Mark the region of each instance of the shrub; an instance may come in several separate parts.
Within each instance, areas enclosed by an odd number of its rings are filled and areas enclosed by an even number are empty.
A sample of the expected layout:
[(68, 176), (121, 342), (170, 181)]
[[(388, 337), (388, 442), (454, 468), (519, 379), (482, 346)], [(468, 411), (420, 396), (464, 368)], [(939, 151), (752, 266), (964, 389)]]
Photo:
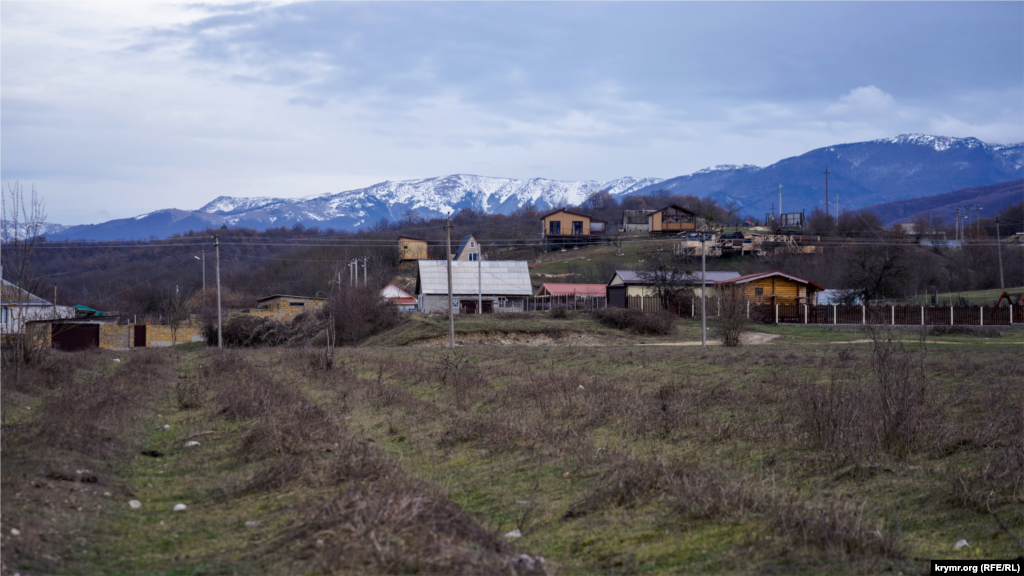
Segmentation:
[(666, 312), (660, 312), (648, 313), (637, 309), (606, 308), (594, 310), (591, 314), (602, 324), (610, 327), (629, 331), (635, 334), (654, 335), (665, 335), (672, 334), (675, 329), (673, 316)]
[(567, 307), (561, 306), (553, 306), (549, 311), (549, 317), (556, 319), (567, 319), (569, 316)]

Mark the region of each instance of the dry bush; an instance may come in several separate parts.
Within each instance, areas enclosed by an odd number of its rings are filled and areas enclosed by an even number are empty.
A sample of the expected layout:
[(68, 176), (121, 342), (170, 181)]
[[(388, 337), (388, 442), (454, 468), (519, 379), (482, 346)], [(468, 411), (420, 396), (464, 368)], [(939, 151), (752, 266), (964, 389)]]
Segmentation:
[(314, 503), (302, 519), (284, 533), (274, 547), (283, 547), (296, 542), (315, 555), (324, 573), (344, 572), (365, 573), (508, 574), (506, 544), (496, 535), (482, 527), (454, 503), (419, 483), (403, 478), (392, 478), (386, 481), (350, 486), (334, 498)]
[(46, 446), (76, 452), (84, 455), (109, 458), (128, 451), (130, 435), (143, 419), (145, 406), (153, 395), (149, 382), (160, 378), (167, 369), (166, 354), (148, 352), (143, 354), (129, 356), (121, 367), (108, 376), (65, 384), (43, 402), (36, 414), (37, 435), (35, 440)]
[(302, 407), (304, 400), (299, 392), (292, 388), (283, 386), (263, 371), (252, 366), (236, 354), (226, 353), (208, 363), (209, 381), (219, 413), (233, 420), (248, 420), (279, 412), (291, 410)]
[(401, 319), (397, 306), (393, 303), (380, 297), (379, 291), (375, 288), (342, 286), (340, 290), (332, 295), (328, 303), (328, 309), (336, 330), (337, 344), (342, 345), (354, 345), (371, 336), (398, 326)]
[[(735, 347), (740, 345), (741, 337), (750, 322), (748, 318), (748, 305), (742, 286), (732, 285), (722, 285), (718, 299), (717, 315), (710, 317), (710, 326), (712, 335), (722, 340), (724, 345), (728, 347)], [(759, 311), (762, 307), (756, 307)]]
[(652, 335), (667, 335), (675, 332), (674, 316), (665, 311), (650, 313), (635, 309), (613, 308), (596, 309), (591, 313), (600, 323), (606, 326), (631, 332), (635, 334)]
[(917, 448), (926, 422), (926, 415), (932, 387), (924, 368), (925, 351), (923, 346), (916, 350), (908, 348), (893, 332), (872, 331), (873, 345), (871, 359), (871, 366), (880, 403), (878, 416), (881, 423), (880, 437), (883, 449), (897, 457), (904, 458)]
[(199, 374), (198, 372), (192, 375), (179, 375), (175, 387), (175, 398), (178, 408), (182, 410), (197, 408), (202, 407), (206, 394), (205, 386), (201, 383)]
[(548, 314), (551, 318), (558, 319), (568, 319), (569, 317), (568, 309), (563, 306), (559, 305), (553, 307), (549, 310)]

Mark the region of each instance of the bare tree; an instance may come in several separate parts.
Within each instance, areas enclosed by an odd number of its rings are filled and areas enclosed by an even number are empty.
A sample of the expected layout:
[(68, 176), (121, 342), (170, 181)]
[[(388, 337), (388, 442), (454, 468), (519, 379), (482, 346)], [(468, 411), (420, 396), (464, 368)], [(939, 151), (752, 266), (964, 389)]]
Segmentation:
[(719, 313), (711, 321), (711, 330), (713, 335), (722, 339), (724, 345), (730, 347), (740, 346), (741, 336), (746, 330), (749, 322), (748, 315), (748, 306), (743, 286), (734, 284), (725, 284), (720, 286), (718, 291)]
[(21, 364), (27, 360), (31, 344), (26, 333), (26, 307), (29, 297), (29, 290), (36, 288), (32, 272), (33, 256), (46, 216), (45, 204), (32, 186), (28, 199), (19, 181), (7, 184), (6, 189), (0, 191), (0, 213), (3, 247), (0, 265), (7, 276), (13, 279), (16, 289), (11, 290), (14, 301), (13, 311), (17, 316), (16, 320), (10, 312), (9, 322), (1, 328), (5, 331), (0, 337), (10, 344), (11, 358), (15, 379), (19, 377)]

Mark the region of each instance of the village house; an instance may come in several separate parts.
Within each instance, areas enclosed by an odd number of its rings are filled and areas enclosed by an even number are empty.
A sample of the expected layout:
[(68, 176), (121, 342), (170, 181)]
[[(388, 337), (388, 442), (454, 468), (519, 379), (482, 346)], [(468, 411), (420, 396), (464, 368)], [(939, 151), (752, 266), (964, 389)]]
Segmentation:
[[(646, 297), (655, 297), (660, 296), (659, 292), (667, 287), (679, 290), (687, 289), (692, 286), (695, 297), (700, 295), (701, 273), (667, 276), (662, 273), (656, 272), (625, 270), (617, 270), (607, 285), (608, 307), (628, 308), (628, 298), (641, 296)], [(739, 273), (731, 271), (708, 271), (704, 282), (709, 286), (713, 286), (718, 283), (740, 277)]]
[(428, 240), (408, 236), (399, 236), (398, 241), (399, 255), (400, 261), (423, 260), (428, 259)]
[(658, 210), (650, 212), (647, 216), (648, 222), (648, 229), (651, 234), (676, 234), (683, 232), (695, 231), (697, 228), (697, 214), (685, 208), (673, 204)]
[(812, 304), (816, 302), (815, 293), (825, 289), (821, 285), (805, 279), (778, 271), (774, 271), (748, 275), (721, 281), (717, 285), (726, 286), (733, 285), (743, 287), (744, 297), (748, 302), (785, 305), (798, 304)]
[[(453, 261), (452, 265), (452, 290), (455, 313), (477, 313), (478, 299), (482, 304), (482, 313), (524, 311), (525, 299), (533, 294), (527, 263), (523, 261)], [(420, 260), (418, 264), (416, 291), (420, 310), (429, 313), (448, 313), (448, 291), (447, 260)]]
[(418, 305), (418, 300), (413, 296), (393, 283), (389, 283), (388, 285), (381, 289), (380, 294), (382, 298), (393, 303), (398, 307), (399, 311), (411, 311), (417, 309)]
[(52, 303), (29, 292), (6, 280), (0, 280), (0, 331), (5, 339), (11, 335), (24, 333), (27, 322), (38, 320), (76, 318), (76, 309), (71, 306), (56, 306)]
[(580, 298), (606, 297), (606, 285), (602, 284), (585, 284), (563, 283), (544, 283), (538, 289), (536, 296), (573, 296)]
[(718, 242), (718, 238), (716, 234), (712, 232), (688, 232), (681, 235), (680, 240), (674, 247), (674, 254), (677, 256), (701, 256), (702, 252), (706, 251), (706, 255), (714, 257), (721, 256), (722, 249)]
[(594, 218), (587, 215), (566, 209), (557, 209), (540, 217), (543, 224), (542, 231), (544, 237), (549, 239), (600, 236), (605, 233), (605, 221)]
[(482, 248), (473, 235), (471, 234), (465, 236), (453, 257), (454, 261), (475, 261), (483, 259)]

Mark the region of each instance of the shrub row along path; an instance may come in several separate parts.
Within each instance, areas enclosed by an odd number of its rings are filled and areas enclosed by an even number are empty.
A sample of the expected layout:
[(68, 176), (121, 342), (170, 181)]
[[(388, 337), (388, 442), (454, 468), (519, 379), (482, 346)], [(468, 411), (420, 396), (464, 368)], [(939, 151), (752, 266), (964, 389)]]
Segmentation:
[(2, 530), (3, 574), (199, 574), (402, 573), (543, 574), (543, 561), (521, 552), (500, 535), (486, 529), (431, 484), (409, 474), (370, 439), (351, 434), (336, 400), (358, 386), (349, 374), (334, 372), (318, 380), (319, 402), (313, 402), (299, 389), (298, 382), (257, 355), (207, 350), (164, 350), (134, 351), (119, 359), (104, 351), (76, 356), (57, 353), (52, 366), (36, 369), (40, 381), (52, 380), (56, 365), (74, 363), (53, 381), (5, 391)]

